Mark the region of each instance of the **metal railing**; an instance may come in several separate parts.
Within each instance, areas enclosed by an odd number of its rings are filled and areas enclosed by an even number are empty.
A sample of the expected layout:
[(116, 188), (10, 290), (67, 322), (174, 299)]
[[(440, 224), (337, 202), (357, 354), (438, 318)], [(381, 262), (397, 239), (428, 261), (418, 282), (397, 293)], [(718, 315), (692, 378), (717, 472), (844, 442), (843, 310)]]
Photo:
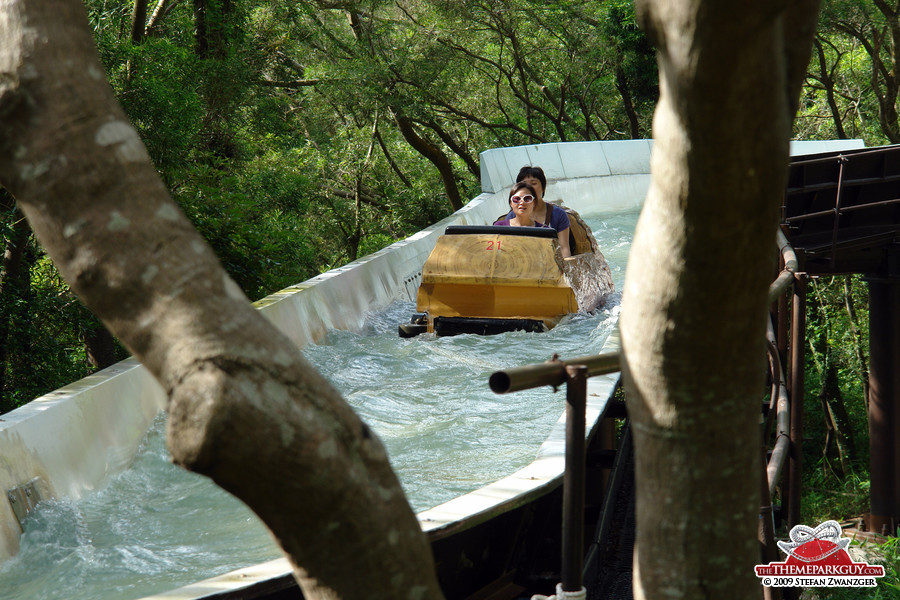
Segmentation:
[(500, 394), (515, 392), (549, 385), (555, 388), (566, 384), (566, 424), (565, 469), (563, 477), (563, 515), (561, 572), (561, 588), (564, 593), (577, 594), (583, 590), (584, 522), (585, 505), (586, 417), (587, 381), (589, 377), (613, 373), (620, 370), (619, 352), (609, 352), (602, 354), (561, 361), (556, 355), (549, 362), (496, 372), (490, 376), (489, 384), (493, 392)]

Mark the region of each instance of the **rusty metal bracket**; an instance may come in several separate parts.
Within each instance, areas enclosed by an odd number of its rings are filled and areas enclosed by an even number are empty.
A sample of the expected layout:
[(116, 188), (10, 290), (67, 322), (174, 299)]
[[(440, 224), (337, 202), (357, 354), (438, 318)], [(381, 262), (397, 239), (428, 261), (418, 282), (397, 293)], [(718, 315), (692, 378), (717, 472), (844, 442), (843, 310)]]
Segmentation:
[(24, 521), (38, 503), (51, 497), (49, 487), (45, 481), (39, 477), (36, 477), (27, 482), (14, 487), (7, 491), (7, 498), (15, 515), (20, 528), (24, 533)]

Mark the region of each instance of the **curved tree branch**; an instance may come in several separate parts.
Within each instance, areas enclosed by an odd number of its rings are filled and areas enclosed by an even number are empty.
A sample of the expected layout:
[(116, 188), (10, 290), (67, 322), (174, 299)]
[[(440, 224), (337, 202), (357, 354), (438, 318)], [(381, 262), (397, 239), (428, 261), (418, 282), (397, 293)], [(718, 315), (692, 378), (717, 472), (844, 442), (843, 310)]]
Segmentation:
[(428, 544), (394, 474), (382, 444), (326, 380), (305, 361), (298, 349), (258, 312), (222, 268), (213, 252), (169, 197), (144, 148), (106, 84), (81, 0), (11, 1), (0, 3), (0, 29), (5, 33), (0, 50), (0, 181), (17, 199), (37, 235), (72, 288), (161, 383), (169, 397), (168, 444), (175, 462), (209, 477), (249, 505), (272, 530), (294, 566), (294, 572), (307, 598), (401, 598), (416, 590), (421, 598), (441, 599)]
[(401, 113), (393, 111), (394, 120), (405, 140), (418, 152), (432, 163), (438, 170), (441, 175), (445, 190), (453, 210), (459, 210), (463, 205), (462, 199), (450, 161), (444, 153), (438, 147), (419, 135), (415, 130), (413, 122)]

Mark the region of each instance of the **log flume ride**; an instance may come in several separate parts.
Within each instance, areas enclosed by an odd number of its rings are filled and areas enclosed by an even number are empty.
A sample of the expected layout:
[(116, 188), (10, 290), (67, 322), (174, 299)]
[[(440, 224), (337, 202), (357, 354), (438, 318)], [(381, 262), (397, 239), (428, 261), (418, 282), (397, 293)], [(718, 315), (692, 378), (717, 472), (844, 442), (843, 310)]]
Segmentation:
[[(507, 207), (507, 191), (521, 165), (541, 165), (552, 184), (551, 202), (558, 194), (566, 206), (586, 215), (632, 210), (640, 205), (648, 185), (651, 140), (560, 143), (490, 150), (481, 154), (482, 193), (449, 218), (369, 256), (257, 301), (256, 306), (300, 347), (320, 339), (333, 329), (360, 330), (367, 312), (382, 308), (399, 298), (413, 300), (423, 279), (422, 266), (448, 226), (485, 226)], [(102, 487), (111, 476), (127, 468), (151, 422), (166, 408), (165, 393), (136, 360), (130, 359), (49, 394), (0, 417), (0, 484), (6, 500), (0, 499), (0, 562), (15, 555), (28, 513), (42, 500), (80, 497)], [(564, 463), (564, 428), (559, 422), (550, 432), (532, 464), (485, 487), (419, 513), (420, 524), (430, 540), (446, 598), (513, 598), (524, 592), (552, 593), (553, 571), (558, 568), (559, 511)], [(156, 598), (297, 598), (287, 561), (279, 559), (161, 594)], [(591, 469), (606, 470), (608, 480), (615, 479), (615, 460), (602, 417), (623, 417), (613, 396), (619, 376), (612, 374), (588, 379), (586, 436)], [(605, 489), (589, 490), (586, 526), (599, 529), (608, 504)], [(859, 147), (862, 143), (844, 141), (839, 144), (807, 143), (801, 154)], [(618, 351), (618, 340), (613, 334), (601, 348), (586, 348), (584, 354)]]
[(410, 323), (399, 325), (399, 336), (410, 337), (427, 332), (441, 336), (471, 333), (484, 335), (517, 330), (537, 332), (553, 329), (566, 314), (594, 311), (614, 290), (610, 268), (592, 233), (578, 213), (568, 208), (573, 255), (564, 259), (560, 253), (556, 229), (551, 228), (472, 226), (447, 226), (422, 268), (422, 280), (417, 295), (417, 310), (422, 311), (411, 318)]

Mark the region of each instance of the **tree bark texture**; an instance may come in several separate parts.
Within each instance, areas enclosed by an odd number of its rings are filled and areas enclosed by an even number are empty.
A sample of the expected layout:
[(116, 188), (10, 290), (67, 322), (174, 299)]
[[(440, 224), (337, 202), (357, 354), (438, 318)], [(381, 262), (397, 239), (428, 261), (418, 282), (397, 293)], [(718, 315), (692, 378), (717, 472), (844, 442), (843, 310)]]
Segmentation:
[(303, 358), (298, 349), (254, 309), (236, 284), (226, 275), (212, 251), (171, 200), (134, 129), (128, 123), (103, 76), (81, 0), (0, 0), (0, 182), (15, 196), (35, 232), (74, 291), (159, 380), (169, 395), (168, 444), (175, 462), (207, 476), (248, 504), (267, 524), (290, 559), (306, 598), (440, 598), (430, 548), (389, 464), (383, 445), (331, 386)]
[(752, 568), (760, 559), (756, 536), (759, 506), (760, 432), (759, 399), (764, 390), (766, 293), (775, 265), (774, 241), (789, 155), (788, 140), (816, 21), (816, 0), (741, 4), (692, 0), (639, 0), (636, 5), (639, 21), (657, 47), (661, 97), (655, 113), (650, 187), (636, 230), (626, 275), (620, 324), (624, 355), (623, 368), (636, 447), (637, 539), (634, 562), (634, 598), (705, 598), (759, 599), (761, 588)]

